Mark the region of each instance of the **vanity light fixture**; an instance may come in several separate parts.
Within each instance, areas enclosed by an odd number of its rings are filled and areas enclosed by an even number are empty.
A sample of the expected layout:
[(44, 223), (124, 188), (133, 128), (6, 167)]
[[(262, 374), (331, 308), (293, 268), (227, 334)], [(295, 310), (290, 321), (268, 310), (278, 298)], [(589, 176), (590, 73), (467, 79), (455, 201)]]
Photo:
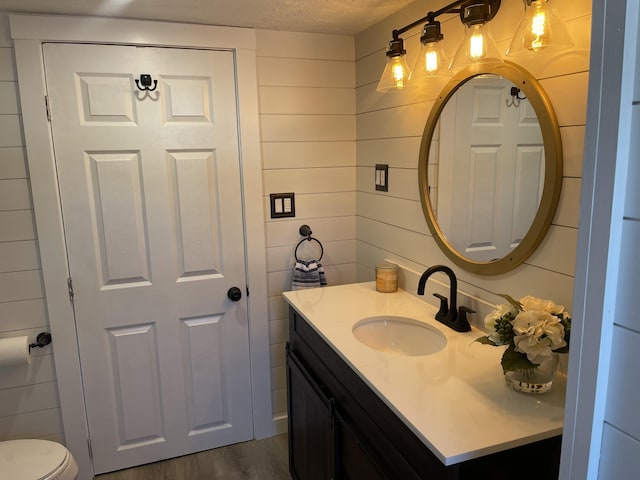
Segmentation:
[[(382, 92), (400, 91), (436, 76), (450, 76), (452, 72), (468, 65), (487, 62), (503, 61), (489, 28), (489, 22), (496, 16), (501, 4), (501, 0), (460, 0), (451, 3), (436, 11), (429, 12), (426, 16), (392, 32), (392, 37), (387, 53), (387, 63), (377, 86), (377, 91)], [(510, 56), (526, 55), (542, 51), (558, 51), (570, 48), (574, 45), (566, 28), (554, 8), (548, 5), (548, 0), (524, 0), (525, 12), (506, 53)], [(443, 36), (440, 23), (436, 18), (444, 14), (458, 14), (465, 27), (465, 36), (450, 65), (442, 46)], [(405, 59), (406, 53), (403, 40), (400, 35), (425, 22), (421, 41), (421, 51), (411, 72)]]
[(508, 56), (519, 56), (531, 54), (541, 51), (560, 51), (568, 49), (574, 46), (572, 39), (554, 7), (548, 5), (548, 0), (524, 0), (525, 6), (525, 12), (521, 20), (511, 43), (507, 51)]
[[(500, 6), (501, 0), (458, 0), (434, 12), (430, 12), (424, 17), (393, 32), (387, 55), (387, 63), (377, 87), (378, 92), (399, 91), (418, 81), (432, 76), (449, 75), (447, 68), (457, 68), (476, 62), (502, 60), (501, 56), (489, 31), (487, 23), (495, 16)], [(437, 17), (444, 14), (459, 14), (461, 22), (468, 28), (465, 39), (458, 49), (451, 66), (447, 66), (446, 59), (441, 43), (443, 36), (440, 30), (440, 22), (435, 21)], [(405, 59), (406, 52), (400, 35), (425, 22), (421, 39), (422, 48), (414, 69), (416, 73), (412, 75)]]

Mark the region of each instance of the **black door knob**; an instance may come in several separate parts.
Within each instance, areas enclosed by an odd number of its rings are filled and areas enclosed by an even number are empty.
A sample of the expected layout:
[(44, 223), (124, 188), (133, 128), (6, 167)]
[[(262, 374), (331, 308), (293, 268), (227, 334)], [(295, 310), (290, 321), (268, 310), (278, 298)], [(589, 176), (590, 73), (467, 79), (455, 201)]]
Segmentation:
[(242, 293), (240, 289), (237, 287), (232, 287), (228, 290), (227, 295), (229, 299), (235, 302), (239, 301), (242, 297)]

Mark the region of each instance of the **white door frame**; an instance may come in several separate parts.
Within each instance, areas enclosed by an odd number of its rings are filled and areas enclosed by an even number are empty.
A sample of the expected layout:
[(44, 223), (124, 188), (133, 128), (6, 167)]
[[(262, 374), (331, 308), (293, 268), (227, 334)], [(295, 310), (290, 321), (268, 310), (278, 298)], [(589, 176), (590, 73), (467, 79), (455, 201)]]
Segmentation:
[(46, 89), (42, 48), (42, 42), (98, 43), (230, 50), (234, 52), (237, 84), (241, 170), (243, 191), (247, 280), (252, 290), (248, 300), (254, 431), (256, 438), (264, 438), (277, 433), (272, 414), (266, 278), (266, 261), (256, 65), (256, 46), (255, 31), (250, 29), (119, 19), (34, 15), (10, 15), (10, 26), (15, 49), (25, 140), (44, 281), (49, 321), (54, 341), (56, 371), (64, 431), (67, 445), (79, 464), (81, 479), (94, 477), (87, 445), (88, 434), (75, 323), (66, 283), (69, 276), (52, 140), (45, 105)]

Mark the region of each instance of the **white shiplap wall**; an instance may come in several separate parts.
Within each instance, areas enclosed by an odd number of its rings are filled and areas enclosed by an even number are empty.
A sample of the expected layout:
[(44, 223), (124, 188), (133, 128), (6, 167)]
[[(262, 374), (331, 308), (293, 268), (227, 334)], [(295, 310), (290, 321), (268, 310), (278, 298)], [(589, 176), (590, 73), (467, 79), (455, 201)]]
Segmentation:
[[(631, 77), (627, 84), (623, 83), (619, 147), (621, 151), (628, 144), (628, 158), (618, 160), (626, 166), (626, 185), (616, 185), (616, 190), (625, 192), (616, 298), (616, 309), (613, 321), (613, 333), (601, 453), (598, 477), (603, 480), (609, 479), (636, 478), (640, 469), (640, 417), (637, 412), (640, 401), (640, 387), (637, 380), (637, 367), (640, 363), (640, 309), (638, 305), (637, 294), (640, 283), (640, 260), (636, 251), (640, 243), (640, 190), (636, 187), (640, 181), (640, 140), (637, 135), (640, 130), (640, 17), (637, 3), (633, 9), (629, 0), (627, 6), (627, 39), (625, 43), (625, 60), (629, 61), (629, 65), (625, 65), (625, 72)], [(605, 318), (602, 322), (610, 322), (611, 318)], [(619, 217), (613, 221), (621, 221)]]
[[(432, 88), (399, 93), (379, 94), (374, 90), (385, 63), (385, 51), (392, 31), (449, 2), (419, 0), (391, 17), (356, 36), (357, 164), (357, 233), (358, 281), (372, 280), (374, 264), (386, 258), (395, 261), (404, 267), (401, 281), (409, 291), (414, 291), (417, 277), (428, 265), (450, 263), (431, 238), (422, 212), (417, 185), (418, 153), (423, 130), (434, 100), (444, 83), (435, 83)], [(555, 2), (577, 45), (567, 53), (515, 61), (533, 73), (549, 95), (559, 121), (564, 151), (564, 178), (560, 204), (549, 232), (539, 248), (523, 265), (506, 274), (492, 277), (475, 276), (454, 267), (460, 281), (459, 289), (474, 297), (493, 303), (502, 300), (489, 292), (503, 292), (518, 297), (528, 294), (552, 299), (571, 308), (575, 262), (582, 160), (585, 127), (591, 16), (591, 0), (578, 0), (571, 2)], [(519, 2), (504, 2), (490, 26), (501, 50), (506, 49), (522, 13), (523, 3)], [(442, 20), (446, 51), (451, 57), (462, 37), (462, 26), (457, 16), (443, 16)], [(389, 163), (389, 193), (376, 192), (373, 187), (373, 168), (376, 163)], [(419, 27), (404, 35), (409, 65), (412, 65), (419, 48)], [(472, 300), (466, 301), (477, 309), (480, 305)]]
[[(280, 294), (290, 288), (295, 246), (301, 238), (298, 229), (303, 224), (308, 224), (324, 248), (323, 264), (329, 285), (350, 283), (356, 280), (356, 253), (355, 218), (356, 213), (355, 176), (355, 89), (354, 38), (345, 36), (264, 31), (257, 31), (257, 59), (264, 180), (270, 332), (274, 418), (283, 419), (286, 412), (284, 350), (288, 335), (287, 310)], [(295, 192), (296, 218), (270, 219), (269, 193)], [(300, 249), (301, 258), (315, 258), (319, 254), (314, 242), (306, 243)]]
[[(48, 322), (46, 312), (37, 239), (33, 216), (26, 163), (14, 55), (10, 36), (7, 16), (0, 12), (0, 338), (28, 335), (32, 342), (39, 332), (47, 330)], [(33, 360), (29, 366), (0, 367), (0, 441), (18, 438), (45, 438), (62, 441), (63, 437), (53, 360), (52, 346), (34, 350)]]

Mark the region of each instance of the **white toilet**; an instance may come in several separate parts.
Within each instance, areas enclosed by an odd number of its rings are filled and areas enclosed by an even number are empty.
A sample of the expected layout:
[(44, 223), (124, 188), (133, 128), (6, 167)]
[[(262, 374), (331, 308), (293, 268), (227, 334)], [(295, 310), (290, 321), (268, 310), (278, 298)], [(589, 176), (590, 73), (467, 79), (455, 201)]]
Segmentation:
[(31, 439), (0, 442), (0, 476), (4, 480), (77, 480), (78, 466), (70, 453), (63, 445), (51, 441)]

